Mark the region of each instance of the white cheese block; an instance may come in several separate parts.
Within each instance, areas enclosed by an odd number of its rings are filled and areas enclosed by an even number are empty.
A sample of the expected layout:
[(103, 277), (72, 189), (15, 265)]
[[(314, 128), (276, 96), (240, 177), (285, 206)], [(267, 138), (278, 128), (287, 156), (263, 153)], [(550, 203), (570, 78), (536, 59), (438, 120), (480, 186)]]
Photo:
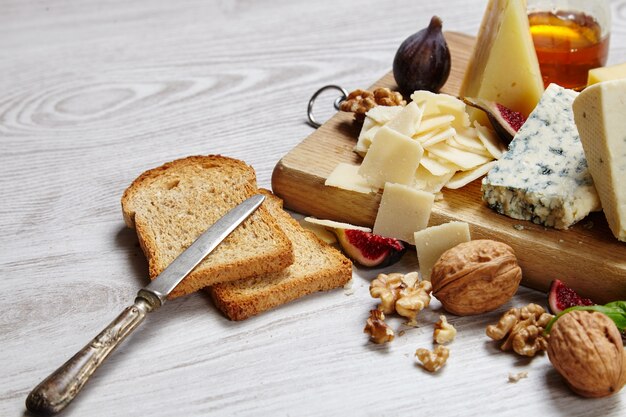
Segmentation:
[(365, 232), (371, 232), (371, 229), (366, 227), (356, 226), (351, 224), (329, 220), (323, 219), (319, 219), (312, 217), (306, 217), (303, 219), (307, 222), (333, 229), (358, 230)]
[(325, 182), (325, 186), (332, 186), (343, 189), (367, 194), (368, 193), (376, 192), (378, 190), (371, 186), (358, 172), (360, 166), (346, 163), (339, 163), (329, 175)]
[(382, 236), (398, 239), (413, 244), (415, 232), (423, 229), (427, 226), (434, 201), (434, 194), (429, 192), (420, 191), (406, 185), (390, 183), (386, 183), (383, 192), (380, 204), (373, 228), (373, 233)]
[(386, 182), (390, 182), (409, 185), (413, 182), (414, 175), (423, 154), (423, 148), (418, 142), (387, 127), (383, 126), (376, 135), (362, 163), (358, 173), (365, 178), (372, 185), (381, 189)]
[(600, 198), (604, 212), (611, 230), (617, 239), (626, 242), (626, 85), (626, 79), (603, 82), (586, 88), (576, 99), (573, 104), (573, 109), (576, 123), (590, 171)]
[(464, 222), (451, 222), (440, 225), (430, 227), (414, 233), (414, 243), (416, 248), (420, 271), (423, 279), (430, 280), (432, 269), (434, 265), (442, 254), (449, 249), (461, 243), (466, 242), (471, 240), (469, 225)]
[(574, 91), (565, 89), (555, 84), (550, 84), (536, 108), (511, 142), (509, 149), (491, 170), (482, 182), (483, 200), (493, 209), (512, 218), (526, 220), (560, 229), (565, 229), (586, 216), (589, 212), (600, 209), (600, 202), (587, 163), (573, 118), (572, 103), (577, 95)]
[(601, 67), (593, 69), (588, 72), (588, 78), (587, 85), (589, 86), (601, 82), (620, 79), (626, 79), (626, 63), (621, 63), (623, 64), (619, 64), (605, 67)]

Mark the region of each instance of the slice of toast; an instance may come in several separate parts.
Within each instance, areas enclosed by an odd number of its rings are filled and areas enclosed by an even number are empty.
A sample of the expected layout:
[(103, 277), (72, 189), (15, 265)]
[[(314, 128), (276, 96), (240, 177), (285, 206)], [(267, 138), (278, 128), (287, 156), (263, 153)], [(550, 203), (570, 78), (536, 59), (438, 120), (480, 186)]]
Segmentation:
[(260, 191), (267, 195), (266, 201), (268, 210), (293, 243), (295, 260), (292, 265), (280, 272), (261, 275), (246, 279), (214, 285), (208, 289), (218, 308), (231, 320), (242, 320), (308, 294), (331, 289), (345, 285), (352, 277), (352, 263), (341, 252), (317, 238), (313, 233), (305, 229), (282, 208), (282, 200), (264, 189)]
[[(206, 156), (194, 156), (174, 161), (148, 171), (139, 176), (126, 190), (122, 198), (122, 208), (125, 221), (128, 227), (136, 229), (140, 245), (148, 260), (150, 278), (153, 279), (203, 232), (230, 209), (251, 196), (257, 193), (254, 169), (241, 161), (217, 155)], [(174, 298), (191, 293), (204, 287), (218, 283), (282, 270), (293, 263), (294, 257), (291, 242), (268, 211), (264, 204), (251, 215), (176, 287), (168, 298)]]

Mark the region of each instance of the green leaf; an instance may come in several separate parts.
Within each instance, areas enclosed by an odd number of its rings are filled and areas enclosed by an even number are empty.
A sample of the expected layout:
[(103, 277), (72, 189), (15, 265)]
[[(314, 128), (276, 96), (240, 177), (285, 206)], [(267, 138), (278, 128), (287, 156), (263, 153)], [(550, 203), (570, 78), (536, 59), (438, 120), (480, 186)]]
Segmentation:
[(545, 333), (549, 333), (555, 322), (563, 315), (575, 310), (588, 311), (596, 311), (607, 315), (616, 325), (619, 331), (622, 332), (626, 331), (626, 301), (614, 301), (605, 305), (577, 306), (571, 307), (564, 310), (553, 318), (548, 324), (545, 329)]

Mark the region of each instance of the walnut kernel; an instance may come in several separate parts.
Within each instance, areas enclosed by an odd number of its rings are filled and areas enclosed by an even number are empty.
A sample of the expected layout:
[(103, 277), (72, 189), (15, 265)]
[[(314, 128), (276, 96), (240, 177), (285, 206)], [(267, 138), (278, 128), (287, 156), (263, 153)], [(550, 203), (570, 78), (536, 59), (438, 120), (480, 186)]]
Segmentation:
[(357, 120), (363, 120), (366, 112), (378, 105), (389, 106), (406, 105), (406, 102), (400, 93), (392, 91), (388, 88), (377, 88), (372, 92), (365, 90), (359, 89), (352, 91), (340, 105), (340, 110), (354, 113)]
[(387, 315), (395, 312), (395, 306), (399, 296), (401, 289), (405, 288), (405, 285), (403, 281), (403, 274), (399, 273), (393, 273), (389, 274), (380, 274), (370, 283), (370, 295), (375, 298), (380, 298), (381, 302), (377, 308)]
[(390, 342), (394, 339), (394, 333), (392, 329), (385, 323), (385, 317), (383, 312), (377, 309), (375, 309), (370, 311), (370, 316), (367, 320), (364, 332), (370, 335), (370, 339), (377, 344), (381, 344), (385, 343)]
[(495, 340), (504, 340), (500, 347), (501, 350), (506, 351), (512, 350), (518, 354), (524, 356), (532, 357), (538, 352), (546, 350), (547, 346), (547, 341), (543, 333), (546, 326), (553, 316), (545, 311), (542, 307), (536, 304), (530, 304), (521, 308), (513, 308), (509, 310), (504, 314), (496, 325), (489, 325), (486, 330), (486, 335)]
[(430, 304), (432, 288), (430, 281), (422, 280), (414, 286), (405, 288), (400, 291), (399, 297), (395, 305), (397, 313), (410, 320), (406, 324), (410, 326), (415, 326), (417, 323), (416, 319), (418, 313)]
[(444, 344), (449, 343), (453, 341), (455, 337), (457, 332), (453, 325), (447, 322), (447, 318), (442, 314), (439, 321), (435, 325), (433, 336), (434, 341), (439, 344)]
[(446, 346), (438, 345), (432, 352), (427, 349), (423, 348), (417, 349), (415, 355), (422, 363), (423, 368), (431, 372), (435, 372), (444, 366), (449, 356), (449, 350)]

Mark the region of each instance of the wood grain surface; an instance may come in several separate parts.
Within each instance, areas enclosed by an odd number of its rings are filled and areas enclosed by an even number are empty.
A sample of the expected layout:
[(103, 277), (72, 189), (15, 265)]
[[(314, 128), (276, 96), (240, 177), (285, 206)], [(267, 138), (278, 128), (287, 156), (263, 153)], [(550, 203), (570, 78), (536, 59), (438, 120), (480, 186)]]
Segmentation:
[[(485, 205), (481, 200), (480, 179), (458, 190), (443, 189), (443, 200), (435, 202), (429, 222), (431, 226), (453, 221), (463, 221), (470, 224), (472, 237), (476, 239), (492, 239), (507, 243), (515, 250), (524, 273), (522, 284), (546, 292), (553, 279), (561, 279), (581, 294), (600, 303), (626, 298), (626, 244), (615, 239), (602, 213), (593, 213), (567, 231), (561, 231), (499, 215)], [(383, 191), (366, 194), (324, 185), (327, 178), (339, 162), (359, 165), (363, 159), (353, 151), (360, 128), (349, 113), (339, 112), (281, 159), (275, 168), (272, 179), (272, 186), (275, 193), (284, 199), (286, 207), (302, 214), (364, 226), (373, 227)], [(450, 77), (441, 92), (457, 96), (474, 43), (474, 37), (447, 31), (446, 36), (453, 62)], [(371, 86), (398, 89), (391, 71)], [(597, 285), (598, 277), (602, 277), (602, 285)]]
[[(487, 0), (398, 1), (383, 5), (377, 0), (330, 1), (164, 0), (4, 0), (0, 4), (0, 176), (2, 195), (0, 218), (0, 416), (27, 416), (23, 403), (31, 389), (89, 341), (132, 301), (137, 290), (148, 283), (146, 262), (133, 231), (124, 227), (120, 205), (121, 193), (139, 173), (173, 159), (194, 154), (222, 154), (242, 159), (256, 168), (259, 186), (269, 187), (275, 164), (312, 132), (305, 119), (306, 101), (321, 86), (334, 83), (349, 89), (367, 86), (389, 71), (396, 48), (405, 37), (426, 26), (434, 13), (442, 17), (445, 30), (476, 35)], [(171, 301), (147, 317), (143, 325), (117, 349), (63, 415), (70, 416), (326, 416), (330, 415), (617, 416), (626, 414), (625, 393), (599, 400), (588, 401), (571, 394), (544, 355), (528, 361), (502, 352), (484, 336), (484, 329), (506, 309), (533, 301), (545, 303), (545, 294), (524, 288), (499, 311), (477, 317), (447, 317), (459, 329), (448, 364), (438, 375), (430, 375), (415, 364), (414, 353), (418, 347), (432, 348), (432, 325), (442, 311), (437, 301), (419, 317), (420, 327), (409, 328), (388, 347), (372, 346), (362, 331), (369, 310), (376, 305), (367, 292), (369, 283), (381, 270), (354, 269), (352, 296), (341, 290), (311, 296), (238, 324), (223, 318), (203, 292)], [(626, 0), (611, 0), (613, 19), (610, 63), (626, 62)], [(332, 116), (332, 97), (320, 97), (320, 119)], [(416, 258), (408, 253), (394, 271), (416, 270)], [(507, 382), (509, 373), (528, 371), (528, 377), (515, 384)], [(395, 317), (389, 323), (397, 329), (404, 328)]]

